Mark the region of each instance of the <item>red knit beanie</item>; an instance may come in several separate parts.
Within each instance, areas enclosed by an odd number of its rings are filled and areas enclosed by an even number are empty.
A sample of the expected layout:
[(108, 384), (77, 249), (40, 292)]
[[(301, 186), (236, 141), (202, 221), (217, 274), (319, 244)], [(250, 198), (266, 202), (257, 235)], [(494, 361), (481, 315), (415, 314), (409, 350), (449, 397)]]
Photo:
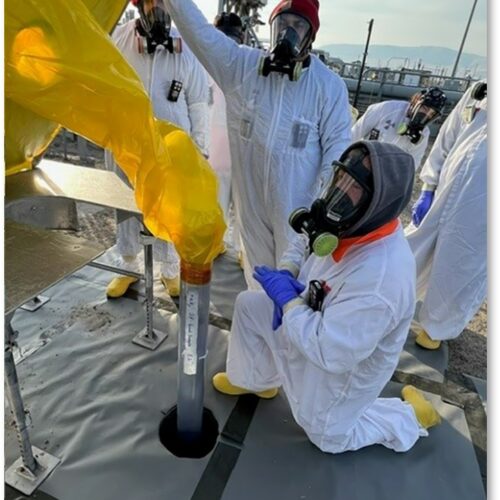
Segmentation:
[(315, 37), (320, 25), (319, 18), (319, 0), (281, 0), (273, 10), (270, 16), (269, 23), (271, 24), (275, 17), (279, 14), (286, 11), (297, 14), (305, 18), (310, 23), (312, 30), (312, 39), (314, 40)]

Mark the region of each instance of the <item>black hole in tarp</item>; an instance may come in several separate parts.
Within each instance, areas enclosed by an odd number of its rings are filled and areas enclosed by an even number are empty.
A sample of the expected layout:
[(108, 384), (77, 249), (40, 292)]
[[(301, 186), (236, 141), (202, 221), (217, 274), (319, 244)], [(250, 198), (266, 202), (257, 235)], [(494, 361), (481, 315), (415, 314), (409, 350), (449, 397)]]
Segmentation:
[(202, 423), (202, 430), (200, 436), (196, 438), (187, 439), (178, 433), (177, 424), (177, 407), (173, 406), (168, 412), (161, 422), (159, 428), (159, 435), (160, 441), (173, 455), (183, 458), (201, 458), (207, 455), (215, 446), (219, 432), (218, 427), (218, 423), (211, 411), (207, 408), (203, 408)]

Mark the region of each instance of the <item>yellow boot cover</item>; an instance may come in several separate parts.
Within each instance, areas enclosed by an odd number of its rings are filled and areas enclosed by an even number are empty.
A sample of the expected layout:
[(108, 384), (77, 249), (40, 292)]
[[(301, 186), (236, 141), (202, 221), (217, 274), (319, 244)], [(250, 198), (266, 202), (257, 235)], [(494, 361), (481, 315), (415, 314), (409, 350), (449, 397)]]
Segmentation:
[(155, 237), (173, 242), (182, 261), (198, 266), (208, 266), (217, 257), (225, 229), (222, 213), (217, 201), (217, 179), (210, 166), (187, 133), (172, 124), (155, 118), (150, 100), (138, 76), (114, 45), (108, 34), (126, 6), (126, 0), (30, 0), (26, 1), (6, 0), (4, 7), (5, 75), (5, 161), (7, 175), (31, 167), (34, 159), (43, 152), (55, 135), (60, 125), (111, 151), (114, 157), (134, 188), (136, 204), (142, 212), (145, 224)]
[(168, 278), (162, 275), (161, 274), (160, 279), (167, 292), (170, 296), (174, 298), (179, 296), (180, 294), (180, 277), (179, 275), (173, 278)]
[(132, 284), (138, 281), (139, 279), (127, 276), (122, 276), (113, 279), (108, 285), (106, 289), (106, 295), (111, 298), (118, 298), (123, 296), (130, 286)]
[(431, 339), (425, 330), (420, 330), (417, 335), (416, 340), (415, 338), (415, 343), (421, 347), (428, 350), (438, 350), (441, 344), (441, 341)]
[(256, 392), (250, 391), (240, 387), (235, 386), (231, 384), (225, 372), (221, 372), (214, 375), (212, 381), (213, 385), (216, 390), (224, 394), (229, 395), (235, 396), (247, 394), (254, 394), (264, 399), (271, 399), (275, 397), (278, 393), (278, 389), (276, 388), (265, 390), (266, 391)]
[(402, 398), (413, 407), (416, 417), (421, 426), (427, 429), (433, 426), (438, 425), (441, 421), (441, 417), (431, 403), (425, 399), (421, 391), (411, 385), (406, 385), (402, 390)]

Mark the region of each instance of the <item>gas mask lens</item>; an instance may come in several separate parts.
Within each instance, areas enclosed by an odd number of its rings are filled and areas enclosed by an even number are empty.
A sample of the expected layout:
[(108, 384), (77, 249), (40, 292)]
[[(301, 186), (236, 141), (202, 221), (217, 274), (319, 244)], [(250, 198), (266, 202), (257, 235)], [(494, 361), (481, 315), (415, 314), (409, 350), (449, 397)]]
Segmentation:
[(433, 108), (426, 105), (422, 104), (417, 106), (414, 112), (410, 118), (410, 127), (423, 129), (426, 125), (430, 123), (439, 116), (439, 112)]
[(290, 13), (282, 13), (275, 17), (271, 25), (271, 52), (275, 54), (277, 58), (284, 60), (287, 59), (291, 61), (299, 57), (309, 44), (311, 33), (311, 28), (308, 21), (298, 15)]
[(155, 32), (169, 30), (170, 26), (170, 18), (166, 11), (162, 0), (142, 0), (138, 6), (141, 24), (146, 33), (151, 34)]
[(330, 187), (324, 197), (326, 217), (331, 221), (337, 223), (349, 219), (356, 214), (365, 198), (365, 190), (362, 185), (347, 172), (340, 163), (336, 167)]

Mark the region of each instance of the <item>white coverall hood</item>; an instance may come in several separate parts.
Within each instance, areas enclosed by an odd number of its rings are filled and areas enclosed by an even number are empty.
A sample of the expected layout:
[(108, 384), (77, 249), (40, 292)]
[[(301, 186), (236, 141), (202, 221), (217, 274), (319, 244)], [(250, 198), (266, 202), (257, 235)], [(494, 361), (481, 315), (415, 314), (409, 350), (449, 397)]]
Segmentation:
[(358, 141), (351, 145), (343, 154), (340, 161), (352, 150), (362, 145), (368, 149), (372, 168), (373, 192), (370, 203), (365, 213), (354, 226), (345, 232), (344, 236), (362, 236), (372, 231), (398, 217), (410, 201), (412, 193), (415, 169), (412, 156), (393, 144), (374, 141)]

